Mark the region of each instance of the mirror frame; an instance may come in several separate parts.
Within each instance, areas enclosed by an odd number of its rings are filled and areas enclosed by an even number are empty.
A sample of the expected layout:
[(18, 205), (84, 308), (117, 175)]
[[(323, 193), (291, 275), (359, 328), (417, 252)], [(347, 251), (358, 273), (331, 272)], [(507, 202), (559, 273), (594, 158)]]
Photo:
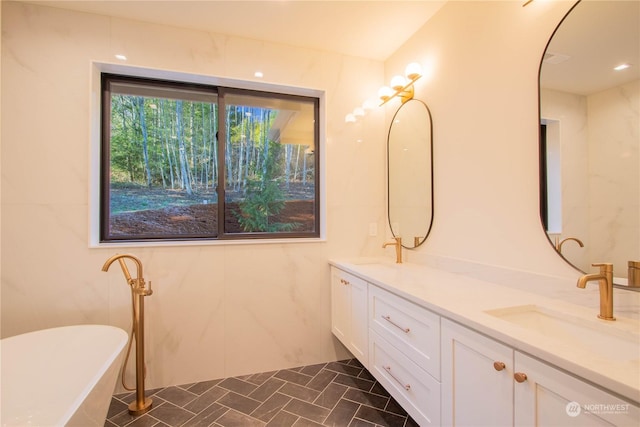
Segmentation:
[(545, 55), (550, 45), (556, 34), (562, 25), (575, 8), (580, 4), (582, 0), (577, 0), (565, 14), (555, 28), (547, 41), (540, 60), (537, 77), (538, 87), (538, 109), (537, 116), (538, 144), (539, 156), (538, 160), (539, 170), (539, 206), (540, 224), (545, 235), (549, 243), (553, 249), (564, 261), (578, 272), (585, 273), (577, 267), (558, 251), (554, 243), (549, 236), (546, 225), (547, 221), (547, 179), (546, 156), (546, 147), (542, 143), (542, 103), (541, 99), (542, 90), (541, 86), (542, 68), (544, 64)]
[(434, 179), (433, 156), (433, 122), (431, 112), (426, 103), (418, 99), (412, 98), (403, 103), (394, 114), (389, 127), (387, 138), (387, 217), (389, 228), (394, 238), (398, 237), (393, 229), (391, 218), (391, 187), (390, 182), (391, 178), (390, 159), (391, 142), (390, 139), (393, 126), (397, 116), (405, 105), (411, 102), (419, 102), (425, 109), (429, 127), (428, 142), (429, 146), (428, 149), (430, 157), (428, 164), (424, 166), (429, 167), (430, 184), (429, 188), (430, 192), (430, 199), (431, 209), (429, 213), (430, 217), (426, 228), (426, 232), (419, 242), (415, 239), (413, 245), (409, 246), (406, 241), (401, 244), (406, 249), (413, 249), (418, 247), (425, 242), (432, 229), (434, 214)]

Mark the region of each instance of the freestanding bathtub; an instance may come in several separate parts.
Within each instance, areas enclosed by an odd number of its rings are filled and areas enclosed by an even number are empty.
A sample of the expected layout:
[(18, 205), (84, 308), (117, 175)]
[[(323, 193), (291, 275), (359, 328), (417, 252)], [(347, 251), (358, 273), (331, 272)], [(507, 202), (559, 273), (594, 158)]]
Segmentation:
[(1, 366), (0, 391), (0, 409), (2, 426), (103, 426), (117, 379), (128, 337), (126, 332), (116, 327), (100, 325), (77, 325), (36, 331), (0, 340), (0, 362)]

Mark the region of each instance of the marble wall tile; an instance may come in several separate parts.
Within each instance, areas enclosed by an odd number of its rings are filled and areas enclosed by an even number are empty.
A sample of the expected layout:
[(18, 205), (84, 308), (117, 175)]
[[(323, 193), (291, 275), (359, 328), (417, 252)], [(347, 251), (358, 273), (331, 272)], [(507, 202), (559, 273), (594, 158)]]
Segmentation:
[(588, 97), (588, 113), (589, 121), (588, 154), (591, 161), (589, 165), (589, 201), (590, 231), (594, 248), (592, 255), (592, 262), (612, 262), (617, 276), (626, 277), (628, 260), (640, 260), (640, 167), (640, 88), (640, 80), (595, 94)]
[[(130, 253), (143, 260), (145, 280), (152, 282), (154, 294), (145, 299), (146, 323), (147, 387), (158, 387), (316, 363), (347, 357), (347, 351), (330, 335), (330, 295), (328, 259), (333, 252), (381, 250), (382, 236), (368, 237), (361, 216), (366, 212), (366, 221), (384, 224), (384, 120), (373, 120), (364, 128), (348, 127), (343, 117), (375, 92), (382, 82), (382, 62), (228, 36), (14, 2), (3, 2), (2, 7), (2, 214), (2, 337), (64, 324), (89, 323), (111, 324), (129, 331), (131, 327), (131, 295), (118, 264), (105, 273), (100, 270), (106, 258), (117, 253)], [(321, 156), (326, 165), (322, 188), (327, 242), (249, 245), (241, 244), (141, 247), (90, 247), (90, 200), (95, 202), (95, 159), (90, 157), (96, 150), (95, 93), (91, 93), (96, 64), (106, 64), (113, 69), (123, 69), (114, 54), (126, 54), (128, 69), (143, 70), (169, 78), (183, 72), (199, 79), (241, 80), (246, 85), (266, 84), (323, 91), (324, 102)], [(352, 213), (347, 219), (336, 214), (336, 207)], [(128, 382), (133, 382), (133, 359), (128, 368)], [(261, 81), (252, 75), (258, 68), (266, 75)], [(346, 196), (340, 191), (349, 182)]]

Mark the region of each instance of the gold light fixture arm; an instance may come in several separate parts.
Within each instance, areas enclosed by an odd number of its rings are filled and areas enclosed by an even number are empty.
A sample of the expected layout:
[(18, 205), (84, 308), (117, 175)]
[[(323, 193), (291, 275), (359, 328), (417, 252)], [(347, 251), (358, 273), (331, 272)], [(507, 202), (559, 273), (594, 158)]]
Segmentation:
[(393, 94), (389, 96), (381, 96), (382, 102), (379, 106), (382, 106), (396, 97), (400, 98), (403, 104), (414, 97), (414, 84), (422, 75), (418, 75), (416, 76), (411, 76), (408, 83), (404, 86), (399, 89), (395, 90)]

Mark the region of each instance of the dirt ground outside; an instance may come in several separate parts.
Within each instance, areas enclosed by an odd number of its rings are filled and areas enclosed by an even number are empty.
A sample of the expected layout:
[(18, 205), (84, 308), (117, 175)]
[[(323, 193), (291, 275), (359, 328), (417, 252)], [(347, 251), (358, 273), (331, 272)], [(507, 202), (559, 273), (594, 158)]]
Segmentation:
[[(190, 196), (181, 191), (153, 190), (138, 188), (111, 189), (112, 211), (124, 210), (135, 204), (149, 207), (146, 209), (120, 212), (111, 214), (111, 237), (169, 235), (214, 235), (218, 229), (218, 206), (215, 202), (216, 195), (213, 189)], [(314, 231), (315, 223), (315, 205), (312, 192), (309, 200), (309, 191), (300, 190), (299, 186), (289, 193), (288, 197), (301, 197), (301, 199), (287, 200), (283, 209), (269, 220), (273, 223), (296, 223), (300, 225), (290, 232), (307, 232)], [(240, 233), (244, 232), (238, 221), (240, 210), (237, 202), (225, 203), (225, 233)], [(228, 197), (237, 200), (239, 196)]]

